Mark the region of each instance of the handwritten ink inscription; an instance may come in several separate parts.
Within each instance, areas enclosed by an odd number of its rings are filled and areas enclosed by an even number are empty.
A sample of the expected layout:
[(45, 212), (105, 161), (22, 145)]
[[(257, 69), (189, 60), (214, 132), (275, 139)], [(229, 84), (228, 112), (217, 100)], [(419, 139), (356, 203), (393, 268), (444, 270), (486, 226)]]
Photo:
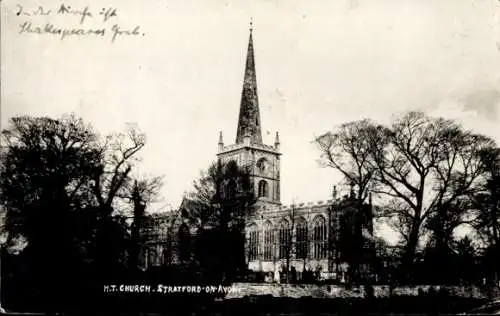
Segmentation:
[[(57, 7), (51, 8), (47, 8), (43, 6), (28, 9), (18, 4), (16, 10), (16, 15), (25, 19), (19, 25), (19, 34), (50, 35), (57, 36), (62, 40), (71, 37), (98, 37), (102, 38), (109, 37), (113, 44), (119, 37), (131, 37), (144, 36), (140, 25), (126, 26), (120, 25), (116, 20), (118, 16), (118, 9), (113, 7), (106, 7), (96, 11), (91, 10), (88, 6), (81, 8), (75, 8), (69, 5), (63, 4)], [(66, 27), (67, 21), (64, 22), (64, 26), (59, 25), (55, 22), (50, 22), (50, 17), (56, 17), (68, 19), (72, 26)], [(40, 23), (34, 20), (38, 17), (44, 17), (45, 21)], [(87, 26), (90, 22), (93, 26)]]

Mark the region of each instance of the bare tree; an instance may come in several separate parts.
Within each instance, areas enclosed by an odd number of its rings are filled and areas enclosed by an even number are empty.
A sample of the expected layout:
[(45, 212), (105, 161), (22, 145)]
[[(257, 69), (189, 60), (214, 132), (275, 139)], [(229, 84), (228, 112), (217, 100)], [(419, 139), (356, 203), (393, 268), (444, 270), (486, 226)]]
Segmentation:
[(489, 152), (485, 152), (485, 160), (487, 168), (487, 178), (481, 191), (474, 196), (474, 205), (476, 213), (473, 224), (485, 243), (491, 245), (500, 245), (500, 162), (500, 148), (495, 148)]
[(317, 137), (314, 141), (320, 152), (320, 164), (340, 171), (348, 183), (352, 184), (356, 187), (355, 198), (361, 204), (368, 198), (369, 192), (375, 183), (373, 180), (375, 170), (373, 166), (370, 162), (371, 153), (370, 151), (372, 142), (376, 142), (373, 138), (378, 134), (376, 131), (377, 127), (372, 121), (366, 120), (350, 122), (342, 125), (334, 132), (329, 132)]
[(429, 117), (420, 112), (410, 112), (396, 120), (390, 128), (385, 129), (385, 141), (378, 140), (372, 143), (372, 157), (371, 162), (376, 169), (375, 179), (380, 186), (373, 191), (391, 198), (385, 213), (394, 220), (405, 240), (404, 264), (412, 265), (421, 236), (424, 231), (426, 221), (432, 218), (434, 222), (433, 229), (441, 243), (446, 242), (446, 232), (445, 225), (449, 226), (448, 233), (460, 224), (467, 207), (464, 201), (474, 190), (484, 173), (484, 165), (480, 157), (483, 150), (492, 146), (493, 142), (490, 138), (464, 131), (461, 126), (452, 121)]
[[(342, 238), (346, 244), (344, 254), (362, 251), (364, 242), (361, 237), (362, 229), (371, 219), (371, 210), (367, 213), (364, 205), (371, 192), (377, 188), (377, 183), (375, 179), (377, 168), (372, 162), (372, 144), (377, 144), (385, 140), (385, 129), (371, 121), (366, 119), (360, 121), (356, 121), (343, 124), (334, 132), (326, 133), (315, 139), (315, 143), (320, 151), (320, 164), (338, 170), (350, 186), (350, 204), (357, 210), (349, 216), (353, 217), (341, 226), (343, 232), (342, 236), (348, 234), (349, 238)], [(357, 273), (361, 253), (349, 256), (351, 280)], [(343, 246), (337, 235), (336, 241), (329, 241), (330, 257), (335, 253), (337, 264), (340, 259), (338, 255), (338, 248)], [(349, 244), (353, 238), (357, 239), (356, 248), (354, 251), (353, 244)]]
[[(92, 205), (92, 195), (89, 185), (90, 178), (96, 166), (100, 164), (100, 157), (97, 148), (97, 137), (90, 127), (81, 120), (73, 115), (66, 115), (57, 120), (46, 117), (36, 117), (24, 116), (11, 118), (11, 127), (2, 131), (1, 164), (2, 177), (0, 182), (1, 190), (0, 199), (7, 213), (6, 220), (6, 228), (11, 239), (22, 235), (32, 241), (36, 241), (39, 236), (48, 235), (43, 232), (43, 222), (47, 221), (47, 224), (56, 223), (56, 219), (60, 219), (61, 212), (73, 209), (82, 209)], [(36, 210), (49, 206), (54, 211), (47, 214)]]
[(100, 168), (95, 172), (93, 177), (94, 183), (93, 190), (100, 208), (105, 211), (106, 216), (110, 216), (113, 211), (113, 203), (116, 197), (124, 196), (131, 180), (130, 175), (134, 164), (138, 162), (137, 154), (145, 145), (146, 139), (145, 134), (141, 133), (135, 126), (128, 125), (126, 132), (112, 136), (107, 137), (101, 147), (101, 158), (103, 162)]
[(490, 262), (490, 267), (492, 268), (493, 280), (498, 283), (500, 271), (499, 267), (500, 257), (500, 148), (494, 148), (485, 152), (483, 157), (486, 165), (487, 174), (487, 178), (482, 190), (476, 194), (473, 199), (473, 204), (475, 211), (474, 219), (472, 224), (478, 234), (486, 245), (485, 260)]
[(413, 262), (421, 234), (422, 225), (429, 214), (429, 209), (425, 206), (424, 194), (427, 182), (430, 177), (430, 173), (436, 162), (435, 150), (439, 140), (439, 130), (432, 120), (417, 112), (411, 112), (395, 121), (391, 128), (381, 128), (385, 137), (381, 140), (372, 143), (372, 156), (371, 163), (376, 170), (375, 179), (381, 185), (374, 192), (387, 196), (393, 200), (388, 204), (396, 207), (386, 208), (386, 215), (390, 218), (396, 218), (400, 225), (405, 225), (399, 229), (406, 241), (405, 264), (409, 265)]
[[(72, 275), (64, 272), (82, 268), (84, 272), (91, 265), (101, 271), (100, 277), (104, 277), (122, 267), (128, 235), (123, 218), (113, 216), (113, 202), (126, 187), (137, 153), (144, 145), (145, 137), (132, 127), (126, 135), (107, 138), (103, 144), (91, 127), (73, 115), (66, 115), (58, 119), (25, 116), (12, 118), (9, 127), (2, 131), (3, 140), (1, 150), (0, 200), (7, 213), (6, 228), (11, 239), (22, 235), (27, 241), (26, 248), (22, 250), (27, 266), (27, 273), (47, 280), (46, 285), (50, 283), (48, 293), (62, 293), (72, 278), (78, 279), (81, 275)], [(56, 294), (51, 297), (60, 297)]]
[[(253, 214), (256, 200), (253, 190), (253, 184), (248, 169), (239, 167), (235, 161), (225, 163), (218, 161), (210, 166), (207, 171), (202, 173), (201, 177), (194, 182), (194, 190), (189, 196), (192, 202), (197, 205), (184, 215), (192, 225), (208, 236), (212, 240), (203, 247), (198, 247), (199, 256), (202, 260), (214, 261), (215, 268), (220, 270), (224, 281), (227, 277), (232, 278), (243, 265), (245, 256), (244, 251), (244, 235), (246, 219)], [(209, 253), (210, 248), (219, 254)]]
[(439, 157), (434, 168), (434, 176), (433, 199), (429, 208), (434, 211), (433, 216), (433, 228), (436, 245), (441, 249), (449, 246), (453, 231), (458, 226), (469, 221), (463, 216), (471, 209), (470, 197), (477, 193), (485, 181), (486, 164), (483, 153), (494, 146), (494, 141), (484, 136), (473, 134), (467, 131), (463, 131), (461, 127), (451, 122), (440, 121), (442, 135), (436, 153)]
[[(467, 217), (472, 207), (472, 197), (480, 199), (479, 191), (487, 191), (486, 186), (488, 166), (484, 153), (490, 151), (496, 145), (490, 138), (467, 131), (456, 121), (430, 117), (421, 112), (409, 112), (395, 119), (390, 127), (378, 125), (368, 120), (356, 121), (341, 125), (335, 132), (326, 133), (314, 140), (320, 151), (320, 162), (324, 165), (340, 171), (344, 178), (355, 187), (354, 197), (360, 208), (370, 192), (376, 193), (384, 205), (378, 216), (386, 219), (391, 226), (401, 235), (404, 247), (403, 264), (408, 268), (413, 264), (422, 236), (430, 231), (435, 246), (442, 252), (450, 248), (454, 230), (459, 226), (470, 221)], [(498, 230), (492, 229), (493, 235), (499, 235)], [(482, 197), (495, 195), (483, 193)], [(491, 176), (488, 183), (495, 183)], [(492, 218), (484, 215), (477, 218)]]
[[(132, 204), (133, 212), (133, 221), (131, 229), (131, 241), (129, 257), (129, 263), (130, 267), (135, 268), (138, 266), (140, 248), (144, 246), (143, 241), (140, 235), (140, 231), (143, 226), (145, 215), (146, 207), (156, 201), (163, 183), (163, 177), (158, 176), (156, 177), (144, 177), (130, 181), (127, 183), (126, 187), (119, 196)], [(160, 227), (158, 227), (158, 221), (153, 221), (156, 225), (152, 228), (156, 231), (160, 231)]]

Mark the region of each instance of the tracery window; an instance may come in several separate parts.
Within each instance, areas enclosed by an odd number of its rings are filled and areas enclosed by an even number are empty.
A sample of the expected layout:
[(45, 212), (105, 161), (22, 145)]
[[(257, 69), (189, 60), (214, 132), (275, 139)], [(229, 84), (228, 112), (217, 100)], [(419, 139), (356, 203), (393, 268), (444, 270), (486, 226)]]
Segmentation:
[(269, 261), (274, 259), (274, 244), (275, 240), (274, 235), (274, 229), (271, 223), (266, 223), (266, 224), (264, 228), (264, 260)]
[(299, 259), (303, 259), (307, 258), (308, 254), (309, 247), (308, 242), (309, 242), (308, 235), (308, 230), (306, 221), (302, 218), (301, 218), (297, 220), (296, 229), (296, 258)]
[(258, 229), (256, 225), (252, 225), (250, 229), (249, 230), (249, 260), (251, 261), (256, 260), (258, 259), (259, 241), (259, 233)]
[(287, 221), (283, 221), (280, 223), (279, 234), (279, 258), (281, 259), (285, 259), (290, 255), (291, 247), (291, 231), (289, 227), (289, 223)]
[(316, 259), (323, 259), (327, 257), (327, 228), (325, 218), (319, 215), (314, 222), (313, 241), (313, 257)]

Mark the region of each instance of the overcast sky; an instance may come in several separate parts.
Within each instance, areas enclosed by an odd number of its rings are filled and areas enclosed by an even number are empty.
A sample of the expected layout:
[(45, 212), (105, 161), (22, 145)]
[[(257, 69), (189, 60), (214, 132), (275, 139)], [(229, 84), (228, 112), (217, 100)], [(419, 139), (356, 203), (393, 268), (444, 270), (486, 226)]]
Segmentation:
[[(258, 86), (264, 142), (272, 144), (275, 131), (279, 131), (282, 143), (282, 202), (323, 200), (330, 198), (331, 186), (340, 179), (334, 171), (320, 168), (316, 161), (318, 154), (311, 142), (314, 137), (344, 122), (365, 118), (387, 123), (395, 112), (418, 110), (461, 120), (465, 126), (500, 140), (500, 0), (432, 0), (255, 1), (119, 1), (117, 16), (106, 22), (109, 29), (115, 22), (125, 29), (139, 24), (144, 36), (120, 37), (112, 44), (109, 38), (88, 38), (68, 37), (63, 40), (50, 35), (19, 34), (19, 24), (29, 20), (35, 25), (50, 22), (59, 27), (79, 27), (76, 17), (38, 17), (16, 16), (18, 2), (26, 10), (44, 2), (46, 9), (58, 9), (54, 1), (4, 0), (2, 4), (2, 129), (10, 117), (22, 114), (58, 116), (68, 112), (75, 112), (104, 134), (121, 130), (126, 122), (135, 122), (148, 136), (147, 146), (142, 153), (142, 171), (165, 175), (166, 182), (162, 192), (166, 201), (177, 208), (184, 192), (190, 190), (193, 179), (215, 159), (219, 131), (223, 131), (225, 144), (235, 142), (250, 17), (254, 20), (254, 40)], [(102, 10), (100, 0), (70, 1), (74, 8), (88, 5), (92, 12)], [(100, 27), (96, 16), (86, 21), (83, 27)]]

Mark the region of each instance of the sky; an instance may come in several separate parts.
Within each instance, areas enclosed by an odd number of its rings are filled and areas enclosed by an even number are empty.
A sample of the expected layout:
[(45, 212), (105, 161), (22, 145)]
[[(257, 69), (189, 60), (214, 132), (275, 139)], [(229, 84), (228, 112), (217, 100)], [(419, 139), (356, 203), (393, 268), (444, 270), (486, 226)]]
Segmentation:
[[(73, 8), (88, 8), (95, 14), (80, 26), (78, 16), (53, 14), (61, 5), (52, 1), (4, 0), (2, 6), (1, 99), (1, 127), (5, 128), (10, 117), (24, 114), (57, 116), (72, 112), (82, 117), (103, 134), (122, 131), (127, 122), (135, 123), (147, 134), (148, 142), (142, 153), (141, 172), (165, 176), (162, 198), (173, 208), (178, 208), (184, 193), (192, 188), (192, 181), (215, 159), (219, 131), (223, 132), (226, 146), (235, 141), (238, 115), (249, 31), (249, 20), (253, 19), (257, 79), (264, 143), (273, 144), (275, 132), (279, 130), (281, 141), (281, 191), (283, 204), (330, 199), (333, 185), (342, 179), (336, 171), (319, 167), (317, 160), (319, 154), (312, 143), (313, 138), (343, 123), (368, 117), (383, 124), (389, 122), (394, 114), (415, 110), (459, 120), (465, 127), (500, 140), (500, 0), (423, 0), (255, 1), (177, 1), (161, 0), (121, 1), (115, 7), (117, 14), (103, 24), (96, 13), (104, 7), (98, 0), (75, 0), (70, 3)], [(107, 33), (115, 24), (124, 30), (140, 26), (139, 36), (120, 36), (112, 43), (108, 32), (104, 37), (69, 36), (61, 40), (58, 36), (20, 33), (20, 24), (26, 22), (39, 25), (51, 23), (60, 28), (80, 27), (91, 28), (106, 27)], [(53, 13), (45, 16), (17, 15), (19, 4), (26, 13), (40, 5)]]

